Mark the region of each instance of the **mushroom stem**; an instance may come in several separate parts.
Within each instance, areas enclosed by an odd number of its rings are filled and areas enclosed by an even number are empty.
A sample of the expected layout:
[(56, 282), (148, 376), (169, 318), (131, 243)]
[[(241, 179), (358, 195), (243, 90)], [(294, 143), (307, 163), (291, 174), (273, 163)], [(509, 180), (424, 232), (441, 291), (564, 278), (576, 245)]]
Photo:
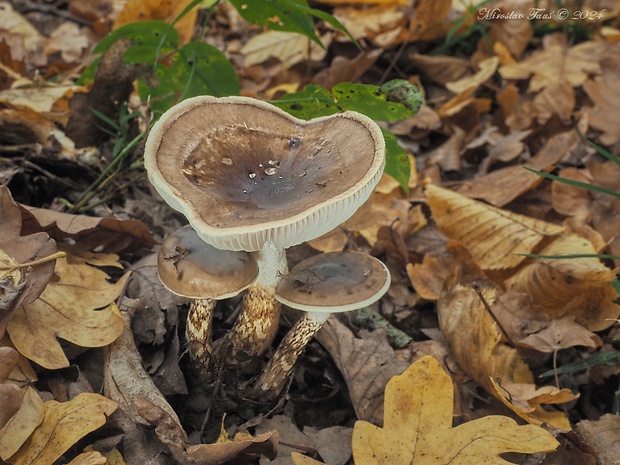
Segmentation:
[(259, 397), (266, 395), (270, 397), (275, 397), (280, 394), (286, 384), (295, 364), (307, 345), (320, 329), (331, 314), (327, 312), (307, 312), (306, 315), (296, 322), (285, 336), (278, 347), (259, 378), (253, 390), (254, 397)]
[(188, 343), (188, 350), (192, 367), (197, 377), (204, 382), (209, 381), (211, 377), (211, 358), (213, 350), (212, 337), (212, 324), (213, 314), (217, 301), (214, 299), (194, 299), (191, 303), (187, 317), (186, 330), (186, 335)]
[(227, 334), (216, 342), (216, 350), (218, 362), (231, 366), (245, 364), (263, 355), (271, 345), (277, 333), (281, 311), (281, 305), (275, 298), (275, 289), (282, 277), (288, 273), (285, 250), (268, 244), (257, 253), (259, 272), (257, 280), (246, 291), (242, 305), (242, 310), (233, 327)]

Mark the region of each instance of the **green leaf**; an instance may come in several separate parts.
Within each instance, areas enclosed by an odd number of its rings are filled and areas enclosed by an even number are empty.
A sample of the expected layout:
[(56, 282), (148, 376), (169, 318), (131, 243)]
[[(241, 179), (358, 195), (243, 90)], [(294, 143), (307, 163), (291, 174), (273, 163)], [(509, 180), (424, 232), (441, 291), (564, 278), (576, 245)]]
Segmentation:
[(322, 116), (326, 116), (337, 113), (341, 109), (337, 106), (333, 95), (326, 89), (317, 85), (307, 85), (302, 91), (288, 94), (278, 100), (269, 102), (298, 118), (306, 120)]
[(385, 172), (394, 178), (407, 193), (409, 193), (408, 181), (409, 181), (411, 165), (409, 157), (406, 151), (398, 144), (397, 137), (389, 131), (382, 129), (386, 145), (386, 163)]
[(180, 86), (181, 93), (180, 100), (199, 95), (210, 95), (218, 97), (233, 95), (238, 95), (240, 91), (239, 81), (235, 70), (231, 63), (219, 49), (206, 43), (194, 42), (189, 42), (180, 49), (171, 67), (171, 71)]
[(376, 121), (383, 121), (390, 122), (402, 120), (412, 116), (412, 112), (401, 103), (388, 101), (386, 93), (381, 92), (378, 86), (345, 82), (335, 85), (332, 92), (337, 101), (338, 107), (342, 110), (352, 110), (362, 113)]
[(275, 30), (302, 33), (320, 45), (323, 46), (320, 40), (314, 30), (314, 22), (311, 15), (305, 11), (309, 9), (307, 2), (304, 0), (229, 0), (238, 11), (243, 18), (247, 21), (257, 25), (266, 27), (271, 30)]
[(563, 365), (555, 370), (549, 370), (539, 375), (539, 378), (551, 377), (557, 374), (562, 374), (573, 373), (584, 370), (597, 365), (617, 365), (620, 358), (620, 352), (615, 351), (613, 352), (607, 352), (596, 354), (588, 358), (567, 364)]
[(155, 62), (162, 53), (169, 53), (176, 50), (179, 41), (178, 32), (164, 21), (142, 21), (128, 24), (121, 27), (111, 33), (102, 40), (93, 50), (93, 54), (100, 54), (105, 52), (117, 41), (121, 39), (130, 39), (133, 45), (127, 50), (124, 56), (125, 61), (129, 63), (142, 63)]
[(171, 69), (161, 64), (157, 64), (155, 68), (149, 76), (140, 76), (137, 81), (137, 87), (140, 98), (143, 102), (149, 102), (154, 122), (178, 101), (181, 89), (178, 88), (178, 82), (171, 70)]

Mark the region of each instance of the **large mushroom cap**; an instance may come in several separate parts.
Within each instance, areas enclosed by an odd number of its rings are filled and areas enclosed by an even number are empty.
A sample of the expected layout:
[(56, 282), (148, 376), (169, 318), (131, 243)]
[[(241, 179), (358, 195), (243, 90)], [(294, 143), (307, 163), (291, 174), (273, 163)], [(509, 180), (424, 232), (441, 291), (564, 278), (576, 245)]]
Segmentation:
[(276, 299), (289, 307), (310, 312), (323, 312), (328, 313), (343, 312), (358, 309), (370, 305), (380, 299), (388, 290), (391, 280), (390, 274), (386, 266), (379, 260), (369, 254), (350, 252), (332, 252), (319, 254), (302, 261), (293, 268), (290, 273), (281, 280), (276, 290)]
[(163, 242), (158, 254), (158, 273), (163, 284), (173, 293), (195, 299), (222, 299), (231, 297), (236, 295), (248, 287), (256, 280), (259, 270), (257, 261), (253, 254), (245, 252), (222, 250), (205, 243), (190, 226), (185, 226), (174, 233)]
[(243, 97), (218, 98), (202, 96), (185, 100), (164, 114), (151, 131), (145, 149), (145, 165), (151, 182), (168, 204), (185, 215), (203, 240), (221, 249), (255, 251), (270, 242), (277, 247), (285, 248), (320, 236), (348, 219), (370, 195), (380, 178), (385, 164), (385, 145), (380, 128), (369, 117), (353, 112), (345, 112), (308, 121), (300, 120), (265, 102)]

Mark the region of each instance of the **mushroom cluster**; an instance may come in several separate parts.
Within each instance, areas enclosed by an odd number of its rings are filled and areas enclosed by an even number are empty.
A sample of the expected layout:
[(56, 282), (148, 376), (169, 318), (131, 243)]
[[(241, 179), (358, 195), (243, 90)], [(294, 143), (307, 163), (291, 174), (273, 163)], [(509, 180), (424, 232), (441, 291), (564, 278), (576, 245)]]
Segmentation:
[[(279, 323), (281, 302), (290, 304), (277, 288), (288, 271), (285, 248), (319, 237), (350, 218), (368, 198), (381, 177), (385, 164), (385, 145), (380, 128), (367, 116), (348, 111), (308, 121), (300, 120), (265, 102), (243, 97), (219, 98), (203, 96), (185, 100), (165, 113), (153, 127), (145, 147), (145, 164), (150, 182), (167, 203), (186, 217), (197, 237), (190, 237), (189, 230), (176, 234), (159, 256), (173, 268), (172, 282), (189, 278), (179, 257), (210, 261), (219, 274), (204, 275), (207, 281), (222, 283), (228, 274), (243, 276), (232, 288), (212, 292), (206, 284), (194, 282), (195, 287), (188, 296), (195, 299), (188, 317), (188, 333), (191, 357), (204, 364), (213, 352), (219, 363), (240, 366), (265, 353), (272, 343)], [(210, 321), (214, 299), (240, 292), (245, 289), (241, 312), (232, 329), (211, 348)], [(166, 281), (165, 272), (160, 270), (161, 278), (173, 292), (183, 293)], [(205, 243), (204, 251), (198, 252), (198, 238)], [(192, 264), (192, 269), (202, 269), (204, 265)]]

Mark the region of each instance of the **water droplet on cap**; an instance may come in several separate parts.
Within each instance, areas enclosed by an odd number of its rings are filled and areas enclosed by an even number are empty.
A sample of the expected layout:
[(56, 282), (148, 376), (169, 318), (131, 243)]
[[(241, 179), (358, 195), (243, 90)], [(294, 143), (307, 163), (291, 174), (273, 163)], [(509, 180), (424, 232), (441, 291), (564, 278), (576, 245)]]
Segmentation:
[(264, 171), (266, 175), (270, 176), (276, 173), (277, 171), (278, 170), (274, 167), (271, 167), (264, 170)]
[(254, 179), (257, 175), (256, 173), (252, 172), (248, 174), (249, 178)]

